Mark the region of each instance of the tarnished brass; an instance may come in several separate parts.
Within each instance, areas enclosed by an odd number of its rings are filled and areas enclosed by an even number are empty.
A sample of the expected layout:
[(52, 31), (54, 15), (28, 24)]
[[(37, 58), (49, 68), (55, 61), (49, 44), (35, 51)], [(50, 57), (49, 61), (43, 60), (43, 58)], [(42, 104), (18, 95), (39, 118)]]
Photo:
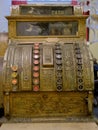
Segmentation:
[(51, 66), (55, 65), (53, 63), (54, 60), (53, 57), (53, 47), (49, 46), (43, 46), (43, 66), (48, 66), (46, 67)]
[[(20, 16), (7, 16), (6, 18), (8, 19), (9, 25), (9, 38), (23, 39), (26, 38), (30, 40), (30, 39), (34, 38), (33, 40), (38, 37), (42, 37), (44, 38), (48, 37), (53, 38), (53, 37), (57, 38), (68, 38), (69, 40), (76, 38), (82, 38), (84, 41), (86, 34), (86, 27), (85, 29), (86, 24), (85, 19), (86, 21), (87, 16), (80, 15), (74, 16), (75, 15), (65, 16), (58, 16), (60, 15), (52, 16), (48, 16), (48, 19), (47, 16), (28, 16), (24, 16), (18, 15)], [(68, 27), (70, 31), (71, 30), (70, 32), (65, 34), (63, 30), (65, 26), (65, 31)], [(54, 35), (51, 35), (51, 31), (50, 30), (54, 28), (56, 30)], [(68, 25), (68, 23), (70, 24), (71, 22), (72, 26), (72, 29), (71, 29), (70, 29)], [(45, 27), (45, 32), (43, 32), (43, 30)], [(32, 28), (34, 27), (35, 29)], [(60, 31), (60, 33), (58, 32)], [(36, 48), (38, 48), (37, 46)], [(48, 26), (45, 26), (46, 25)], [(60, 27), (60, 30), (59, 29)], [(70, 36), (70, 39), (69, 38)], [(39, 41), (40, 43), (40, 40)]]
[[(20, 92), (22, 93), (17, 92), (16, 94), (12, 93), (10, 95), (10, 103), (11, 109), (10, 107), (11, 112), (10, 115), (16, 117), (29, 117), (27, 118), (34, 117), (71, 117), (75, 115), (76, 116), (81, 117), (86, 116), (90, 113), (88, 113), (88, 108), (86, 100), (85, 100), (88, 95), (88, 93), (86, 92), (83, 93), (79, 92), (66, 92), (66, 95), (65, 92), (50, 92), (46, 91), (48, 92)], [(7, 98), (6, 94), (5, 96), (5, 100)], [(18, 111), (17, 109), (18, 106)]]
[[(10, 44), (9, 44), (4, 57), (3, 68), (3, 88), (2, 93), (4, 97), (4, 104), (5, 116), (10, 115), (8, 116), (15, 117), (29, 117), (27, 118), (34, 117), (66, 117), (87, 116), (92, 114), (93, 94), (94, 85), (93, 76), (93, 64), (92, 57), (90, 53), (88, 48), (84, 42), (86, 34), (86, 20), (87, 16), (77, 15), (72, 15), (68, 16), (64, 15), (57, 15), (59, 14), (63, 14), (63, 10), (56, 9), (55, 11), (52, 7), (52, 15), (44, 15), (40, 14), (40, 16), (36, 14), (34, 15), (24, 15), (25, 13), (28, 14), (32, 6), (23, 5), (20, 9), (12, 13), (16, 16), (7, 16), (9, 28), (9, 34)], [(20, 15), (15, 15), (16, 12), (22, 14)], [(23, 10), (26, 9), (26, 12)]]
[[(29, 93), (37, 91), (40, 92), (35, 94), (42, 95), (47, 92), (48, 96), (52, 94), (47, 104), (47, 113), (39, 114), (41, 113), (32, 114), (30, 115), (39, 116), (48, 116), (46, 115), (54, 116), (54, 107), (50, 112), (50, 107), (48, 107), (49, 104), (49, 106), (61, 101), (62, 99), (63, 106), (59, 107), (60, 110), (61, 108), (61, 117), (65, 113), (65, 109), (63, 109), (62, 111), (62, 107), (67, 107), (66, 109), (70, 109), (64, 104), (70, 104), (68, 103), (66, 97), (67, 99), (66, 93), (70, 92), (71, 97), (74, 93), (72, 92), (80, 94), (81, 92), (81, 96), (83, 96), (82, 94), (86, 92), (93, 91), (93, 87), (92, 76), (93, 74), (92, 69), (93, 67), (90, 60), (89, 50), (87, 49), (85, 44), (81, 45), (81, 43), (64, 43), (56, 45), (57, 44), (52, 43), (47, 45), (47, 43), (44, 43), (39, 46), (39, 53), (37, 54), (34, 53), (34, 45), (13, 45), (9, 45), (8, 49), (7, 54), (6, 54), (8, 58), (5, 57), (7, 66), (6, 64), (4, 67), (5, 72), (4, 75), (5, 79), (3, 85), (4, 83), (4, 92), (8, 91), (10, 94), (11, 92), (14, 97), (16, 93), (12, 93), (13, 91), (20, 92), (19, 96), (23, 94), (24, 90), (27, 94), (29, 101), (32, 96), (30, 97)], [(91, 93), (90, 96), (86, 95), (88, 98), (88, 104), (87, 104), (83, 102), (87, 100), (83, 100), (81, 105), (86, 104), (85, 109), (86, 113), (84, 114), (88, 114), (91, 110), (91, 106), (92, 100), (93, 93)], [(70, 116), (71, 115), (73, 115), (73, 110), (75, 115), (77, 115), (77, 110), (79, 115), (82, 115), (78, 107), (76, 112), (75, 109), (71, 110)], [(62, 91), (64, 96), (60, 99), (59, 95)], [(32, 93), (34, 99), (37, 104), (37, 102), (36, 97), (34, 93)], [(22, 114), (20, 114), (20, 109), (15, 116), (19, 116), (19, 113), (22, 117)], [(24, 117), (28, 116), (27, 115), (23, 109), (23, 113)], [(38, 55), (40, 57), (37, 59), (35, 59), (34, 55)], [(18, 66), (18, 69), (11, 69), (14, 68), (11, 66)], [(14, 116), (14, 112), (15, 112), (13, 108), (11, 108), (11, 112), (13, 109), (12, 116)], [(57, 111), (56, 116), (60, 114), (58, 109), (57, 107)], [(20, 98), (18, 97), (14, 100), (16, 104), (16, 100), (20, 100)], [(11, 76), (15, 74), (16, 74), (16, 70), (17, 70), (17, 72), (18, 76)], [(22, 109), (26, 108), (25, 104), (24, 104)], [(45, 55), (45, 60), (43, 63), (43, 58)], [(34, 109), (39, 109), (36, 105)], [(14, 55), (12, 57), (10, 53), (13, 53)], [(9, 99), (10, 101), (12, 97), (10, 95)], [(55, 98), (55, 102), (53, 99), (53, 102), (51, 98)], [(55, 94), (58, 90), (59, 93), (55, 95)], [(31, 107), (29, 110), (32, 113)], [(59, 53), (55, 52), (59, 50)], [(74, 106), (73, 103), (72, 101), (72, 106)], [(14, 86), (12, 85), (17, 85), (18, 86)], [(68, 102), (70, 99), (71, 101), (70, 96)], [(13, 99), (12, 104), (14, 103)], [(74, 104), (77, 106), (79, 105)], [(14, 52), (12, 50), (13, 48)], [(31, 103), (31, 102), (33, 101), (28, 102)], [(45, 101), (42, 102), (45, 103)], [(48, 58), (49, 60), (46, 59)], [(52, 60), (53, 62), (50, 61)], [(21, 100), (20, 103), (21, 105)]]

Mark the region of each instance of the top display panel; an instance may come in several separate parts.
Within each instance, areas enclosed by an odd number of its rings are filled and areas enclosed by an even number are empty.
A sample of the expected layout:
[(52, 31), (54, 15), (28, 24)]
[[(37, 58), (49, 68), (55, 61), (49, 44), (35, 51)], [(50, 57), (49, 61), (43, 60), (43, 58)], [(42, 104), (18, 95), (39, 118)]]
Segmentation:
[(74, 10), (73, 6), (62, 6), (64, 5), (60, 6), (57, 5), (53, 6), (41, 5), (43, 6), (38, 5), (34, 6), (36, 5), (27, 5), (29, 6), (25, 5), (21, 5), (19, 8), (19, 11), (20, 15), (73, 15), (74, 14)]

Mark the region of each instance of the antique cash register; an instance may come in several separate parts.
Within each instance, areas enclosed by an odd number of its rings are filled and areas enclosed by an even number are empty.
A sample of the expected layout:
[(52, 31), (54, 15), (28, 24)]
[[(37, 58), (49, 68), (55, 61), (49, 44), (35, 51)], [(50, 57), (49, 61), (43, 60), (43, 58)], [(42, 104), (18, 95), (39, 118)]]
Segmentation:
[(76, 14), (73, 6), (63, 6), (54, 5), (56, 6), (42, 5), (21, 5), (17, 8), (13, 8), (12, 11), (11, 16), (7, 16), (9, 31), (9, 44), (4, 58), (3, 67), (3, 88), (4, 106), (5, 116), (16, 117), (23, 117), (27, 118), (38, 117), (70, 117), (77, 116), (79, 117), (92, 115), (93, 93), (94, 86), (93, 75), (93, 66), (92, 57), (87, 46), (85, 41), (86, 35), (86, 22), (87, 16), (80, 14)]

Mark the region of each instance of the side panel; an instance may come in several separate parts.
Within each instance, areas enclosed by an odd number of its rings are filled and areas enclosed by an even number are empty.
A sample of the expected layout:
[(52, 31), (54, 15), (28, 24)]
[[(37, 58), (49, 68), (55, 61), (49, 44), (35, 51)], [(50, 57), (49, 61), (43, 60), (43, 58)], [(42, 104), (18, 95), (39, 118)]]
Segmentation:
[(13, 57), (15, 49), (15, 46), (9, 46), (6, 51), (4, 58), (3, 67), (3, 82), (4, 90), (6, 91), (10, 91), (12, 89), (11, 78), (11, 67), (13, 64), (13, 59), (14, 61)]

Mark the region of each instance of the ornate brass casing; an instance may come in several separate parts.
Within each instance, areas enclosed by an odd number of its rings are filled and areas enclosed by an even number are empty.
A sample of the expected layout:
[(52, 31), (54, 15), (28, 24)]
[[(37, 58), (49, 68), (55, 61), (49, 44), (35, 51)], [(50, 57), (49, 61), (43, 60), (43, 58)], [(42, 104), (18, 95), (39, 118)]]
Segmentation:
[[(26, 15), (22, 12), (20, 12), (20, 15), (7, 16), (9, 28), (9, 39), (11, 39), (11, 42), (8, 47), (6, 53), (4, 60), (3, 69), (3, 86), (4, 100), (5, 116), (18, 117), (62, 117), (87, 116), (92, 114), (93, 92), (94, 87), (93, 74), (93, 63), (91, 55), (87, 46), (85, 42), (86, 30), (86, 20), (87, 16), (79, 15), (60, 15), (56, 14), (50, 15), (35, 14), (29, 15), (25, 11)], [(27, 11), (30, 11), (28, 6), (27, 5)], [(22, 9), (26, 8), (21, 6)], [(60, 8), (60, 12), (63, 7)], [(62, 11), (66, 8), (64, 7)]]

